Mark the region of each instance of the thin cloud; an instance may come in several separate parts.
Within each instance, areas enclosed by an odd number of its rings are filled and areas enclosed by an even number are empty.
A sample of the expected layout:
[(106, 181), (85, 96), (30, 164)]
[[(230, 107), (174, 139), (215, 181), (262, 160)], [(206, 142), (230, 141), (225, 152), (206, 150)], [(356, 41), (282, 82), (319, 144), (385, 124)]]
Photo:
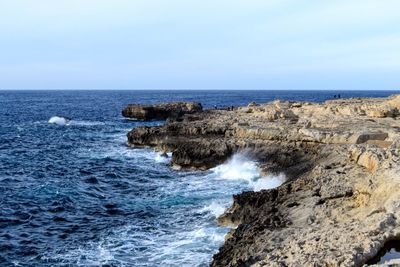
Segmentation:
[(340, 87), (361, 89), (365, 88), (396, 89), (399, 84), (397, 74), (400, 70), (400, 29), (400, 18), (397, 14), (400, 7), (400, 2), (393, 0), (318, 1), (314, 0), (256, 0), (252, 1), (238, 0), (205, 1), (159, 0), (138, 1), (124, 0), (109, 1), (105, 0), (62, 0), (58, 1), (42, 0), (0, 1), (0, 87), (5, 88), (215, 88), (271, 88), (275, 89), (302, 88), (329, 88)]

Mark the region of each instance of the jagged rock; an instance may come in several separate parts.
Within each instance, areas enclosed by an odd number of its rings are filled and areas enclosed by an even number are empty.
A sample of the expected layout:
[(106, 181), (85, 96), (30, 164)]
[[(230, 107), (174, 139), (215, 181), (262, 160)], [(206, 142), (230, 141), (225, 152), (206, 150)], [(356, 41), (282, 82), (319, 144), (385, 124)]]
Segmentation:
[(281, 101), (240, 107), (233, 110), (206, 110), (200, 113), (182, 115), (179, 121), (168, 121), (164, 126), (135, 128), (128, 133), (128, 144), (134, 147), (148, 146), (155, 147), (159, 150), (172, 152), (171, 164), (180, 168), (207, 169), (221, 163), (234, 153), (244, 152), (255, 157), (264, 173), (284, 173), (288, 179), (281, 187), (259, 192), (245, 192), (234, 196), (233, 203), (218, 220), (222, 224), (233, 226), (223, 245), (213, 259), (211, 266), (361, 266), (378, 253), (386, 241), (400, 237), (400, 122), (399, 117), (400, 95), (387, 98), (351, 99), (331, 100), (321, 104)]
[(167, 103), (152, 105), (131, 104), (122, 110), (122, 115), (125, 117), (132, 118), (140, 120), (165, 120), (169, 118), (178, 118), (185, 114), (188, 114), (202, 111), (202, 106), (200, 103), (182, 102), (176, 102), (172, 103)]
[(390, 97), (388, 101), (387, 99), (387, 104), (390, 106), (394, 107), (398, 109), (399, 112), (400, 110), (400, 95), (393, 95), (395, 96)]
[(248, 107), (254, 107), (259, 105), (257, 103), (253, 101), (254, 102), (250, 102), (248, 105)]

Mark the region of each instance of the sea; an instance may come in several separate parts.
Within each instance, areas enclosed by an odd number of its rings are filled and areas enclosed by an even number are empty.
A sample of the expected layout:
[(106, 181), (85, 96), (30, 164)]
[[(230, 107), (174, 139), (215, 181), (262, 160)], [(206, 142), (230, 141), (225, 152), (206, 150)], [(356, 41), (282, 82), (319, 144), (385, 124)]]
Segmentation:
[[(278, 99), (322, 102), (337, 97), (386, 97), (399, 91), (350, 91), (332, 90), (310, 91), (232, 90), (215, 91), (203, 90), (81, 90), (24, 90), (0, 91), (0, 266), (208, 266), (219, 247), (223, 244), (225, 235), (230, 229), (218, 225), (216, 219), (232, 202), (232, 195), (245, 191), (256, 191), (278, 186), (285, 180), (283, 175), (261, 177), (255, 161), (240, 154), (235, 155), (225, 163), (207, 171), (177, 171), (169, 166), (170, 157), (166, 158), (151, 149), (134, 149), (127, 146), (126, 134), (134, 127), (160, 125), (163, 121), (142, 122), (125, 119), (120, 112), (128, 103), (156, 103), (170, 101), (193, 101), (202, 103), (205, 108), (221, 108), (248, 104), (253, 101), (262, 103)], [(70, 121), (60, 122), (60, 117), (69, 117)]]

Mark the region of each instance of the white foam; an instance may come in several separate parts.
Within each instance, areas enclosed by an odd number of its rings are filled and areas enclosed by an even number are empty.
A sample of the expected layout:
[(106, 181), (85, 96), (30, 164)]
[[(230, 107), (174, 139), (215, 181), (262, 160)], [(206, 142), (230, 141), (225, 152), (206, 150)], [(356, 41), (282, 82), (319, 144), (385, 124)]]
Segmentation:
[(54, 116), (49, 119), (48, 123), (53, 124), (61, 125), (62, 126), (68, 125), (70, 120), (66, 119), (67, 118), (56, 116)]
[(154, 160), (158, 163), (162, 163), (166, 164), (170, 162), (172, 154), (173, 153), (163, 153), (160, 152), (156, 153)]
[[(92, 126), (105, 125), (105, 123), (100, 121), (87, 121), (73, 120), (60, 116), (52, 116), (48, 121), (48, 123), (53, 124), (55, 124), (63, 126), (67, 125), (78, 126)], [(41, 122), (36, 122), (39, 123)]]
[[(145, 228), (142, 224), (130, 223), (124, 226), (116, 228), (99, 243), (83, 244), (83, 249), (72, 249), (66, 254), (53, 254), (51, 258), (58, 257), (66, 263), (75, 263), (75, 265), (96, 266), (104, 264), (124, 266), (134, 262), (141, 266), (204, 266), (209, 264), (212, 255), (224, 241), (225, 235), (230, 229), (218, 226), (215, 219), (221, 215), (232, 202), (232, 194), (253, 188), (257, 191), (278, 186), (285, 180), (284, 175), (274, 176), (270, 175), (263, 177), (255, 161), (245, 155), (237, 154), (225, 163), (210, 171), (202, 172), (178, 172), (174, 174), (176, 179), (163, 179), (159, 181), (162, 186), (157, 189), (162, 199), (177, 199), (189, 202), (189, 208), (181, 209), (177, 206), (177, 211), (165, 218), (166, 222), (170, 219), (174, 229), (162, 224), (154, 230)], [(114, 146), (94, 149), (98, 157), (106, 156), (130, 160), (134, 164), (157, 170), (164, 168), (168, 170), (167, 166), (158, 163), (168, 162), (161, 154), (149, 149), (133, 149)], [(159, 200), (151, 199), (149, 203), (155, 202), (163, 208), (165, 203), (158, 204)], [(187, 222), (185, 217), (196, 218)], [(184, 210), (191, 210), (186, 214)]]
[(231, 179), (235, 180), (240, 179), (246, 180), (249, 182), (253, 181), (256, 178), (261, 176), (256, 163), (245, 156), (241, 154), (236, 154), (225, 163), (212, 169), (213, 173), (223, 179)]
[(82, 126), (92, 126), (105, 125), (105, 123), (104, 122), (96, 121), (75, 121), (75, 120), (70, 122), (71, 125)]
[(255, 181), (251, 183), (252, 188), (253, 186), (253, 191), (260, 191), (262, 190), (275, 188), (279, 186), (283, 183), (285, 182), (286, 178), (284, 174), (280, 174), (278, 175), (270, 175), (263, 177), (262, 177)]
[(68, 251), (64, 253), (55, 252), (51, 252), (47, 255), (41, 257), (46, 260), (50, 259), (55, 260), (66, 263), (76, 263), (73, 265), (82, 266), (97, 266), (106, 265), (116, 260), (113, 255), (113, 251), (109, 248), (102, 244), (98, 244), (96, 247), (94, 243), (89, 243), (87, 247), (79, 247), (75, 249)]
[(281, 185), (286, 179), (285, 174), (262, 176), (256, 162), (242, 154), (239, 153), (234, 155), (226, 162), (212, 169), (213, 173), (220, 178), (224, 179), (239, 180), (243, 180), (247, 181), (251, 188), (255, 191), (259, 191), (264, 189), (268, 189), (275, 188)]
[(218, 232), (218, 229), (214, 228), (201, 228), (196, 230), (195, 229), (192, 233), (188, 234), (188, 236), (192, 236), (192, 242), (196, 240), (197, 239), (205, 239), (210, 240), (210, 238), (212, 242), (222, 243), (224, 240), (225, 234), (227, 233), (223, 232)]
[(215, 201), (212, 202), (212, 203), (204, 207), (199, 211), (202, 212), (208, 212), (214, 216), (216, 218), (223, 214), (226, 208), (229, 203), (225, 203), (225, 206), (223, 203)]
[(114, 260), (114, 256), (112, 255), (111, 251), (104, 247), (100, 245), (98, 247), (98, 262), (101, 264), (106, 264), (111, 261)]

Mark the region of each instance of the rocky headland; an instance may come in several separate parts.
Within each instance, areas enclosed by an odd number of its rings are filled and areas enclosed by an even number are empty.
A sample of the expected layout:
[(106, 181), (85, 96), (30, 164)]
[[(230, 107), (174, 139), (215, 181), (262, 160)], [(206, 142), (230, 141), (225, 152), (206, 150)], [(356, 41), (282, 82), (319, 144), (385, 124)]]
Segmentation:
[[(136, 128), (128, 133), (128, 144), (133, 147), (153, 147), (158, 151), (173, 152), (171, 163), (175, 168), (192, 169), (207, 169), (223, 162), (236, 152), (245, 153), (257, 159), (262, 172), (266, 174), (284, 173), (288, 180), (278, 188), (256, 192), (246, 192), (233, 196), (234, 203), (218, 220), (220, 224), (233, 226), (224, 243), (213, 259), (212, 266), (362, 266), (375, 257), (388, 241), (400, 239), (400, 95), (387, 98), (339, 99), (319, 103), (276, 101), (265, 104), (252, 103), (247, 106), (226, 110), (199, 110), (182, 113), (178, 116), (161, 116), (168, 122), (162, 126)], [(127, 110), (141, 109), (136, 104)], [(148, 119), (141, 114), (138, 119)], [(150, 119), (159, 118), (152, 115)]]
[(131, 104), (122, 110), (122, 115), (125, 117), (140, 120), (165, 120), (169, 118), (178, 119), (185, 114), (189, 114), (202, 111), (202, 106), (200, 103), (184, 102), (176, 102), (172, 103), (164, 103), (153, 105), (145, 105)]

